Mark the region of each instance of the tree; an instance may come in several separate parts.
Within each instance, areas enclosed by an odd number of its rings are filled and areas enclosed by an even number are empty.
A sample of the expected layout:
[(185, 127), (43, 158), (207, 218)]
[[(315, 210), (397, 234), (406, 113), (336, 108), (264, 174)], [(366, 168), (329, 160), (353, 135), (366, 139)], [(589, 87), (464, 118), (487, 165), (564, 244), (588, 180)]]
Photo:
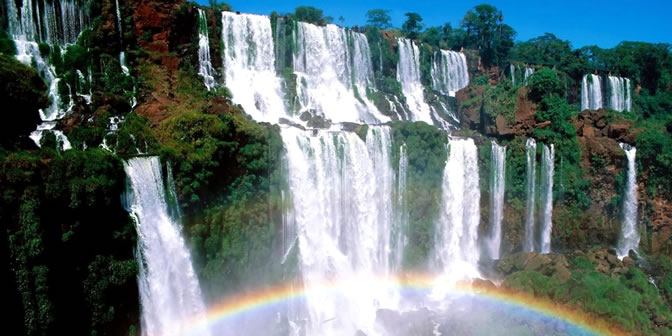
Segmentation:
[(410, 13), (405, 13), (406, 19), (402, 26), (402, 30), (408, 38), (412, 39), (416, 39), (423, 27), (422, 21), (423, 21), (422, 17), (417, 13), (413, 12), (408, 12)]
[(388, 29), (392, 27), (391, 22), (391, 18), (388, 10), (380, 9), (372, 9), (367, 11), (367, 24), (382, 30), (384, 29)]
[(322, 10), (311, 6), (300, 6), (295, 9), (294, 15), (296, 20), (315, 24), (322, 25), (332, 21), (326, 17), (325, 17)]
[(562, 82), (555, 71), (549, 68), (542, 68), (531, 76), (528, 81), (528, 86), (530, 90), (528, 95), (534, 102), (539, 102), (546, 97), (564, 97), (564, 86)]
[(503, 14), (496, 7), (485, 4), (480, 4), (465, 14), (461, 24), (466, 33), (466, 41), (469, 46), (479, 50), (482, 61), (486, 66), (497, 65), (502, 65), (507, 59), (510, 50), (514, 45), (513, 40), (515, 36), (515, 31), (509, 26), (503, 23)]

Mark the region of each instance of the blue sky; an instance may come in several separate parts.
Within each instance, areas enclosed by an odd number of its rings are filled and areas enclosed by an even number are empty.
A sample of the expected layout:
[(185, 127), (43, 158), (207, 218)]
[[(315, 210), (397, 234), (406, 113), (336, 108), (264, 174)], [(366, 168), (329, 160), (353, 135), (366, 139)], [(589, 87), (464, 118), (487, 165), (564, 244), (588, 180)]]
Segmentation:
[[(563, 39), (569, 40), (574, 48), (595, 44), (604, 48), (611, 48), (623, 40), (672, 43), (672, 0), (635, 1), (631, 0), (558, 0), (554, 1), (536, 0), (493, 0), (487, 2), (503, 10), (505, 22), (512, 26), (517, 32), (517, 40), (524, 40), (541, 35), (546, 32), (551, 32)], [(381, 8), (389, 10), (395, 26), (400, 26), (403, 21), (403, 14), (410, 11), (418, 12), (423, 18), (426, 25), (439, 25), (449, 21), (455, 28), (466, 11), (483, 1), (430, 0), (403, 1), (395, 0), (380, 1), (366, 0), (334, 0), (328, 1), (298, 0), (275, 1), (269, 0), (224, 0), (237, 11), (259, 14), (268, 14), (274, 10), (280, 12), (292, 12), (298, 5), (309, 5), (323, 9), (325, 14), (335, 17), (344, 16), (346, 26), (362, 24), (366, 22), (365, 14), (368, 9)], [(207, 0), (197, 0), (201, 3), (207, 3)]]

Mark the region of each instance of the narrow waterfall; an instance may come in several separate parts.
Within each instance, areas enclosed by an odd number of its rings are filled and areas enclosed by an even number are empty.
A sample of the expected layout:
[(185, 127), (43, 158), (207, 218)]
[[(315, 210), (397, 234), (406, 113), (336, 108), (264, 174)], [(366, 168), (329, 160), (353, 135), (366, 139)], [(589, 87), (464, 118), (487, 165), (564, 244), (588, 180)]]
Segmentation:
[(528, 252), (533, 252), (535, 247), (534, 240), (536, 193), (536, 141), (532, 138), (528, 138), (526, 144), (526, 153), (527, 167), (526, 180), (527, 186), (526, 191), (527, 197), (526, 206), (525, 233), (523, 245), (523, 251)]
[(491, 169), (489, 185), (490, 187), (490, 231), (487, 243), (487, 248), (489, 253), (489, 257), (494, 260), (500, 258), (500, 253), (502, 234), (501, 229), (503, 217), (505, 185), (506, 153), (506, 146), (500, 146), (495, 141), (491, 141)]
[(525, 67), (524, 71), (524, 75), (523, 77), (524, 83), (528, 84), (527, 83), (528, 79), (534, 74), (535, 70), (534, 68), (529, 67)]
[(400, 146), (399, 153), (399, 157), (397, 181), (396, 199), (397, 203), (395, 213), (397, 217), (395, 225), (392, 234), (392, 238), (393, 243), (392, 250), (392, 267), (396, 270), (400, 270), (403, 263), (404, 250), (406, 245), (408, 223), (409, 219), (408, 206), (406, 195), (408, 167), (409, 162), (408, 161), (407, 146), (404, 144)]
[(170, 217), (161, 171), (161, 165), (157, 157), (132, 158), (125, 163), (125, 170), (130, 182), (128, 208), (135, 221), (138, 234), (139, 270), (138, 281), (142, 310), (142, 327), (143, 335), (185, 335), (210, 335), (209, 331), (203, 327), (199, 330), (194, 330), (194, 320), (205, 317), (205, 308), (198, 280), (192, 265), (190, 253), (181, 234), (181, 229), (176, 218)]
[(211, 90), (216, 86), (214, 75), (214, 69), (211, 62), (210, 45), (207, 17), (205, 11), (199, 8), (198, 11), (199, 19), (198, 17), (199, 30), (198, 28), (199, 36), (199, 48), (198, 52), (199, 62), (199, 70), (198, 74), (203, 78), (204, 84), (209, 92)]
[(226, 85), (232, 94), (233, 102), (241, 105), (255, 121), (277, 123), (280, 118), (291, 118), (286, 112), (284, 104), (281, 79), (276, 75), (274, 48), (270, 19), (266, 16), (246, 14), (238, 14), (230, 12), (222, 12), (222, 33), (223, 49), (222, 53), (224, 78)]
[(458, 52), (446, 50), (440, 50), (440, 52), (436, 53), (433, 60), (431, 69), (432, 87), (436, 90), (446, 95), (454, 96), (456, 92), (465, 87), (469, 84), (469, 76), (466, 58), (462, 52)]
[(442, 198), (441, 209), (435, 231), (436, 236), (433, 259), (437, 267), (444, 272), (444, 277), (451, 281), (479, 277), (478, 263), (480, 256), (477, 242), (480, 217), (480, 196), (477, 147), (472, 139), (451, 139), (449, 143), (449, 156), (444, 170), (442, 186)]
[(424, 89), (421, 82), (420, 63), (420, 53), (416, 44), (408, 39), (398, 38), (399, 59), (397, 69), (397, 79), (401, 84), (403, 93), (405, 97), (411, 113), (411, 120), (416, 121), (423, 121), (431, 125), (433, 124), (430, 107), (424, 100)]
[(521, 70), (520, 66), (518, 65), (511, 64), (509, 68), (512, 85), (515, 86), (516, 84), (516, 75), (517, 73), (521, 75), (522, 79), (522, 85), (526, 85), (529, 78), (530, 77), (535, 73), (535, 69), (531, 67), (527, 66), (526, 66)]
[(542, 151), (541, 174), (541, 194), (540, 199), (542, 203), (541, 223), (540, 252), (546, 254), (551, 252), (552, 215), (553, 209), (553, 188), (554, 166), (554, 144), (548, 145), (544, 144)]
[(609, 108), (620, 112), (627, 111), (631, 111), (631, 106), (630, 79), (621, 77), (609, 76), (608, 75), (609, 85), (608, 89), (609, 93)]
[(638, 251), (640, 239), (637, 227), (638, 219), (638, 189), (637, 185), (636, 156), (636, 148), (621, 142), (620, 147), (624, 150), (627, 157), (628, 164), (627, 169), (627, 178), (625, 191), (623, 197), (623, 206), (622, 210), (623, 220), (621, 233), (617, 248), (618, 254), (621, 259), (629, 254), (630, 250)]
[(584, 75), (582, 80), (581, 97), (581, 110), (596, 110), (602, 108), (603, 106), (602, 90), (601, 77), (598, 75), (592, 74), (590, 75)]
[[(301, 107), (300, 112), (311, 112), (337, 123), (344, 122), (355, 122), (373, 124), (386, 122), (391, 120), (381, 113), (367, 97), (367, 88), (371, 86), (373, 72), (369, 45), (365, 35), (347, 30), (331, 24), (322, 27), (307, 23), (299, 22), (296, 27), (296, 50), (293, 61), (294, 70), (298, 78), (297, 93)], [(352, 49), (349, 41), (352, 41)]]
[[(392, 205), (394, 173), (390, 159), (391, 137), (389, 127), (371, 127), (365, 141), (352, 132), (333, 132), (321, 130), (315, 134), (291, 127), (280, 130), (287, 153), (288, 174), (294, 220), (289, 223), (294, 223), (299, 245), (299, 269), (303, 285), (307, 288), (304, 303), (307, 316), (303, 316), (307, 335), (354, 335), (358, 330), (373, 336), (373, 325), (377, 308), (395, 306), (395, 292), (380, 285), (376, 280), (376, 275), (390, 273), (390, 230), (393, 219)], [(326, 281), (349, 283), (347, 291), (311, 291), (310, 287), (322, 285)]]

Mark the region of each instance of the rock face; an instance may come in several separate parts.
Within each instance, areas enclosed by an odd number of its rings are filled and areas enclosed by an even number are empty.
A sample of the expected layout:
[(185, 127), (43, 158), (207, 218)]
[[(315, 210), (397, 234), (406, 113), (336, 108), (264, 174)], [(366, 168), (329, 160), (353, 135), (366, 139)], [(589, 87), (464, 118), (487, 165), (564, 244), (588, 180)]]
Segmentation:
[(607, 137), (619, 142), (634, 144), (636, 134), (631, 132), (632, 126), (632, 122), (626, 121), (609, 122), (607, 119), (607, 109), (601, 109), (594, 111), (586, 110), (581, 112), (577, 117), (574, 122), (579, 137), (587, 137), (592, 138), (603, 137)]
[(547, 276), (555, 277), (563, 282), (568, 280), (571, 275), (569, 268), (569, 264), (565, 256), (560, 254), (544, 254), (520, 252), (505, 257), (498, 261), (495, 266), (497, 272), (505, 276), (520, 271), (533, 271), (541, 273)]

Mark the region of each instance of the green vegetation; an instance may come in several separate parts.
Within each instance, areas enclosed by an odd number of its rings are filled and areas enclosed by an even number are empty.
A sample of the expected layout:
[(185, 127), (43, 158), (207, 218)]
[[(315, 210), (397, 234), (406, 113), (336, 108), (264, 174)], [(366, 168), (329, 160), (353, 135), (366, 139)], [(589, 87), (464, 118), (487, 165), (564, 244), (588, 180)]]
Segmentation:
[(446, 150), (447, 140), (446, 134), (423, 122), (407, 123), (397, 122), (392, 124), (393, 130), (393, 146), (392, 158), (393, 162), (399, 162), (399, 151), (402, 144), (406, 144), (408, 162), (406, 199), (408, 200), (409, 226), (407, 230), (409, 239), (404, 258), (404, 266), (411, 269), (425, 267), (429, 253), (433, 247), (434, 237), (434, 223), (438, 214), (441, 197), (441, 183), (437, 182), (442, 180), (443, 172), (448, 151)]
[[(577, 257), (572, 260), (571, 277), (566, 281), (534, 271), (520, 271), (508, 276), (503, 283), (505, 287), (532, 294), (558, 303), (576, 307), (600, 318), (612, 321), (629, 332), (648, 335), (672, 335), (670, 324), (672, 320), (672, 313), (668, 302), (660, 296), (656, 287), (648, 281), (647, 275), (637, 268), (631, 267), (622, 275), (614, 277), (596, 271), (590, 260), (584, 257)], [(669, 281), (667, 276), (663, 281)]]
[(36, 124), (40, 121), (38, 110), (47, 107), (49, 103), (46, 93), (46, 86), (42, 80), (33, 69), (15, 60), (13, 56), (4, 55), (0, 53), (0, 100), (7, 104), (3, 112), (6, 121), (1, 123), (0, 128), (0, 146), (13, 147), (17, 142), (26, 141), (27, 135), (34, 129)]
[(402, 26), (402, 31), (408, 38), (413, 39), (417, 39), (418, 36), (423, 27), (422, 21), (423, 21), (422, 17), (418, 13), (412, 12), (408, 12), (410, 13), (405, 13), (406, 19)]
[(465, 40), (466, 46), (474, 49), (479, 50), (482, 61), (486, 66), (497, 65), (502, 65), (507, 62), (509, 52), (514, 45), (513, 40), (515, 36), (515, 31), (508, 25), (503, 22), (503, 16), (502, 12), (493, 6), (485, 4), (481, 4), (466, 13), (461, 24), (463, 29), (466, 33)]
[(367, 25), (383, 30), (388, 29), (392, 27), (390, 14), (388, 10), (380, 9), (372, 9), (366, 12), (367, 20)]

